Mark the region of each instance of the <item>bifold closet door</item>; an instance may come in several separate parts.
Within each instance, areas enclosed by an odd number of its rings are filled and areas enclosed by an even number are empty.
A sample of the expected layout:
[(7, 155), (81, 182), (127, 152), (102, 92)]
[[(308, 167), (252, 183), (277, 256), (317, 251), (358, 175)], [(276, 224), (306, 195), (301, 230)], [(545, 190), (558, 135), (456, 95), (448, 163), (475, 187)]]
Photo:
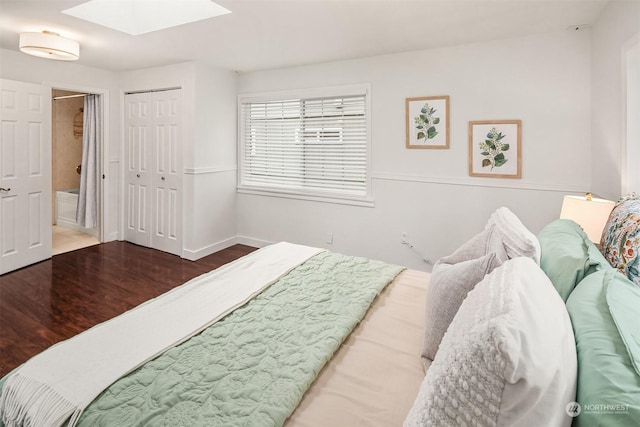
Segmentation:
[(157, 92), (129, 94), (125, 96), (125, 154), (126, 158), (125, 187), (125, 203), (126, 221), (125, 240), (182, 256), (182, 162), (181, 91), (177, 89)]
[(2, 79), (0, 83), (0, 275), (51, 257), (52, 251), (51, 199), (51, 190), (50, 95), (43, 86), (34, 84)]
[(150, 135), (152, 130), (151, 97), (146, 93), (130, 94), (125, 96), (125, 188), (125, 239), (130, 242), (149, 247), (151, 246), (150, 222), (150, 177), (149, 168), (151, 161), (151, 150)]
[(153, 205), (152, 214), (152, 247), (174, 254), (182, 255), (182, 152), (181, 137), (182, 133), (181, 122), (181, 90), (169, 90), (152, 93), (152, 100), (154, 119), (153, 151), (154, 155), (153, 172), (151, 176), (153, 193), (152, 198)]

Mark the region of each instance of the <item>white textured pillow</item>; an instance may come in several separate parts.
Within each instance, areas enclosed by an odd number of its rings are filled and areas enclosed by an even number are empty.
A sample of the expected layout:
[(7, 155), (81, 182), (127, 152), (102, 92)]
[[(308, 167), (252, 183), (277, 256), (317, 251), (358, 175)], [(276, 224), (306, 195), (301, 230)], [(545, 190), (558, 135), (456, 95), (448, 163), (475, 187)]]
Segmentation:
[(567, 404), (575, 400), (577, 369), (576, 351), (573, 331), (564, 303), (543, 271), (529, 258), (521, 257), (506, 262), (484, 278), (467, 296), (445, 335), (435, 358), (424, 379), (417, 397), (404, 423), (406, 427), (434, 425), (471, 425), (475, 424), (500, 426), (529, 425), (570, 426), (572, 419), (565, 411)]
[(425, 309), (425, 324), (424, 339), (421, 356), (425, 372), (427, 371), (434, 358), (441, 340), (468, 292), (489, 273), (508, 259), (508, 255), (502, 242), (502, 237), (495, 224), (487, 227), (462, 245), (450, 255), (440, 258), (434, 266), (429, 284)]
[(486, 228), (495, 225), (501, 236), (505, 248), (509, 258), (514, 258), (522, 256), (532, 258), (539, 266), (541, 254), (540, 244), (535, 235), (528, 230), (514, 213), (505, 207), (501, 207), (494, 212), (489, 219)]
[(434, 266), (429, 284), (425, 308), (425, 324), (424, 339), (421, 356), (425, 372), (427, 371), (434, 358), (441, 340), (468, 292), (489, 273), (508, 259), (508, 255), (502, 242), (502, 238), (495, 225), (491, 225), (467, 241), (450, 255), (441, 258)]

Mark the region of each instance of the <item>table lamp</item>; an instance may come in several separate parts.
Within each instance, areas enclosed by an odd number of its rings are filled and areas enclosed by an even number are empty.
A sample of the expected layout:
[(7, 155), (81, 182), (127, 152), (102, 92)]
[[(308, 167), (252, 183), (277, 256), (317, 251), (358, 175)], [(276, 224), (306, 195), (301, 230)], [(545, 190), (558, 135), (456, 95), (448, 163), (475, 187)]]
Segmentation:
[(574, 196), (568, 195), (564, 197), (560, 217), (562, 219), (569, 219), (574, 221), (582, 227), (591, 241), (599, 245), (602, 234), (610, 213), (615, 205), (613, 201), (593, 197), (591, 193), (586, 193), (586, 196)]

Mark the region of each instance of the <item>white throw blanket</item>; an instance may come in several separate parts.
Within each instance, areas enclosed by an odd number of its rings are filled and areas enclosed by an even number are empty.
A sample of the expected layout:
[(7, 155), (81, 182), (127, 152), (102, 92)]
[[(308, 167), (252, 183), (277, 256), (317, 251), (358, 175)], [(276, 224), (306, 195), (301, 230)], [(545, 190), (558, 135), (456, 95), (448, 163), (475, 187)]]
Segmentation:
[(74, 426), (85, 408), (105, 389), (118, 379), (170, 348), (190, 338), (249, 300), (295, 267), (323, 250), (286, 243), (279, 243), (264, 248), (213, 271), (198, 277), (117, 317), (96, 326), (72, 338), (57, 344), (27, 362), (5, 381), (0, 399), (0, 415), (6, 426), (59, 426), (70, 418), (69, 426)]

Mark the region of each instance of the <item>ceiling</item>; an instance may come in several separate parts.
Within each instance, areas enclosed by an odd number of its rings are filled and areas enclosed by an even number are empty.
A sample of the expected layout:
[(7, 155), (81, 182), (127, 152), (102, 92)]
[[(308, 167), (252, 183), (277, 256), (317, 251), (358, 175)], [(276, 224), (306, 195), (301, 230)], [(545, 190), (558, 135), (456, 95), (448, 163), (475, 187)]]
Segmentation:
[(214, 66), (242, 72), (340, 60), (528, 35), (544, 32), (565, 30), (569, 26), (594, 23), (609, 0), (468, 0), (216, 0), (219, 4), (231, 10), (231, 14), (137, 36), (129, 35), (61, 13), (65, 9), (78, 5), (86, 0), (0, 0), (0, 47), (17, 51), (19, 32), (50, 30), (79, 42), (81, 46), (79, 64), (115, 71), (139, 69), (187, 61), (198, 61)]

